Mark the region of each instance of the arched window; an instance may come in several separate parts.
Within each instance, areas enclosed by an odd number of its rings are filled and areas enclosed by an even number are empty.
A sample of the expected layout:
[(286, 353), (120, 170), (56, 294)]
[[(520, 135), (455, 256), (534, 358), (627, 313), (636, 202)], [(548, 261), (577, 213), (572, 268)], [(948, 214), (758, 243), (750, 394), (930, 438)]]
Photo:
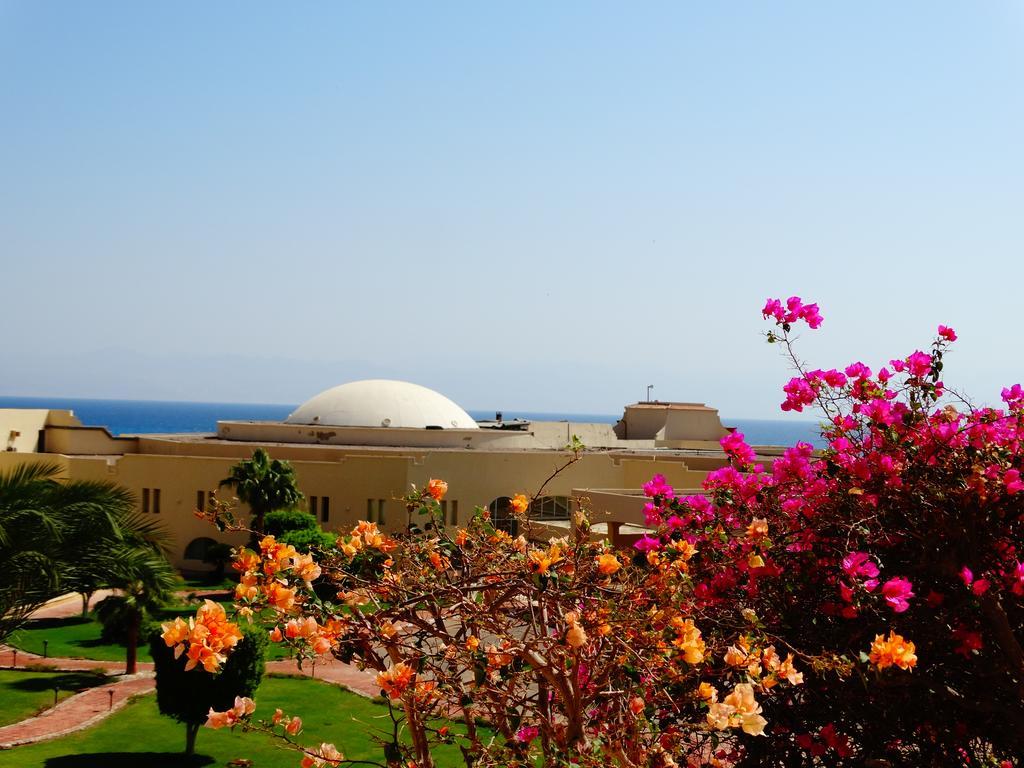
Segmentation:
[(184, 559), (191, 560), (203, 560), (205, 557), (209, 548), (217, 543), (214, 539), (207, 537), (200, 537), (191, 541), (185, 549), (184, 555)]
[(515, 537), (518, 531), (518, 520), (514, 517), (511, 497), (503, 496), (495, 499), (488, 506), (491, 516), (491, 521), (495, 528), (504, 531)]

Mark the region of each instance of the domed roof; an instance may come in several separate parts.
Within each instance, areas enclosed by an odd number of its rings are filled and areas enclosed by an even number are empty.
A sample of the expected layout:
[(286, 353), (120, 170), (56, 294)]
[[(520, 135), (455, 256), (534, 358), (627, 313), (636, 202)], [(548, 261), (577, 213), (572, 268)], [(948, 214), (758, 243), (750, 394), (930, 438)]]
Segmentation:
[(440, 393), (413, 383), (391, 380), (362, 380), (337, 386), (320, 393), (304, 403), (286, 419), (286, 423), (354, 427), (386, 427), (462, 429), (477, 429), (478, 425), (462, 408)]

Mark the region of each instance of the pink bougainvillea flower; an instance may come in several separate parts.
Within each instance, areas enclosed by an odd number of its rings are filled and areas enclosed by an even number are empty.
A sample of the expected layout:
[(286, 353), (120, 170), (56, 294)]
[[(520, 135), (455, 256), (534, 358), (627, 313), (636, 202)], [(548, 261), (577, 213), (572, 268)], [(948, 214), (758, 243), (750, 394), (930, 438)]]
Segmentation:
[(1011, 469), (1006, 471), (1003, 477), (1006, 493), (1012, 495), (1024, 490), (1024, 482), (1021, 481), (1020, 471), (1016, 469)]
[(646, 496), (651, 497), (660, 497), (668, 499), (673, 499), (675, 495), (673, 487), (667, 483), (666, 478), (661, 474), (656, 474), (650, 481), (644, 484), (643, 489)]
[(778, 299), (768, 299), (762, 311), (763, 317), (767, 319), (769, 317), (774, 317), (778, 323), (782, 323), (784, 321), (785, 311), (781, 303)]
[(634, 544), (634, 548), (641, 552), (648, 552), (660, 550), (662, 547), (662, 543), (659, 539), (645, 535)]
[(819, 328), (823, 321), (818, 305), (815, 303), (803, 306), (801, 316), (812, 330)]
[(1010, 407), (1024, 403), (1024, 388), (1019, 384), (1015, 384), (1011, 387), (1002, 389), (1001, 394), (1001, 399)]
[(744, 434), (735, 430), (721, 439), (720, 443), (725, 453), (736, 461), (739, 465), (746, 465), (753, 464), (756, 459), (756, 455), (753, 449), (746, 443)]
[(881, 593), (885, 600), (895, 612), (900, 613), (906, 611), (909, 607), (909, 598), (913, 597), (912, 585), (910, 581), (901, 577), (897, 577), (887, 581), (882, 585)]
[(969, 658), (973, 652), (981, 650), (984, 646), (982, 635), (978, 632), (962, 626), (955, 628), (952, 634), (952, 640), (958, 644), (954, 649), (954, 652), (961, 655), (965, 658)]
[(792, 324), (800, 320), (805, 321), (811, 329), (817, 329), (823, 321), (818, 305), (814, 303), (804, 304), (800, 297), (794, 296), (787, 298), (785, 307), (779, 299), (768, 298), (762, 310), (763, 318), (774, 318), (777, 325)]
[(920, 351), (916, 351), (906, 358), (907, 369), (910, 375), (919, 378), (923, 378), (930, 372), (932, 364), (932, 357), (928, 354)]
[(847, 575), (853, 578), (865, 577), (874, 579), (879, 573), (878, 567), (874, 562), (869, 554), (862, 552), (851, 552), (842, 559), (842, 568)]
[(973, 573), (971, 569), (965, 565), (962, 568), (959, 575), (965, 586), (969, 587), (973, 584), (974, 578)]
[(525, 726), (527, 727), (520, 728), (515, 735), (516, 742), (524, 743), (529, 743), (538, 736), (540, 731), (538, 726)]
[(938, 335), (942, 338), (950, 342), (953, 342), (957, 340), (957, 335), (953, 328), (940, 324), (938, 327)]
[(845, 374), (851, 378), (869, 378), (871, 375), (871, 370), (869, 367), (858, 361), (849, 365), (845, 369)]

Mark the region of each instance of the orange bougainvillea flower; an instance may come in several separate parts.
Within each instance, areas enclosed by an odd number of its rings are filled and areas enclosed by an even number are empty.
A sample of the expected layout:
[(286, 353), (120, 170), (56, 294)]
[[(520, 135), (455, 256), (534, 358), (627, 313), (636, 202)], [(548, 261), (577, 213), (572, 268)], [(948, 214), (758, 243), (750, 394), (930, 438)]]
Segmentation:
[(345, 757), (333, 744), (323, 743), (317, 749), (307, 751), (300, 764), (301, 768), (320, 768), (325, 765), (334, 766), (338, 766)]
[(527, 566), (531, 573), (544, 576), (548, 575), (550, 568), (558, 563), (562, 560), (561, 551), (561, 547), (557, 544), (552, 544), (547, 552), (537, 550), (529, 552)]
[(914, 643), (907, 640), (900, 635), (891, 630), (888, 638), (877, 634), (871, 646), (869, 661), (881, 671), (892, 665), (904, 670), (911, 670), (917, 663)]
[(673, 617), (671, 624), (678, 635), (673, 641), (673, 645), (681, 651), (686, 662), (690, 664), (698, 664), (705, 659), (706, 646), (700, 631), (691, 619), (684, 620), (679, 617)]
[(736, 685), (733, 691), (721, 702), (712, 702), (709, 707), (707, 718), (709, 725), (716, 730), (725, 730), (729, 728), (740, 728), (749, 735), (764, 735), (764, 729), (767, 724), (766, 719), (760, 715), (762, 709), (755, 699), (752, 685), (746, 683)]
[(525, 513), (529, 505), (529, 502), (526, 496), (522, 494), (517, 494), (512, 497), (510, 504), (515, 513), (520, 514)]
[(441, 501), (447, 492), (448, 488), (448, 484), (444, 481), (439, 479), (430, 479), (426, 487), (426, 493), (436, 501)]
[(746, 533), (748, 538), (755, 539), (759, 539), (767, 537), (769, 532), (768, 524), (766, 518), (754, 518), (747, 528)]
[(447, 570), (451, 564), (448, 558), (443, 557), (438, 551), (434, 550), (429, 553), (428, 559), (435, 570), (442, 571)]
[(240, 628), (229, 621), (222, 606), (210, 600), (206, 600), (199, 608), (195, 617), (190, 619), (187, 625), (181, 618), (176, 618), (174, 622), (162, 625), (162, 637), (166, 645), (174, 648), (174, 654), (177, 659), (184, 653), (188, 657), (184, 670), (188, 671), (200, 665), (208, 672), (216, 672), (226, 658), (225, 653), (236, 645), (242, 637)]
[(400, 698), (408, 688), (415, 675), (413, 669), (404, 663), (398, 663), (385, 672), (379, 673), (375, 679), (376, 683), (385, 694), (391, 699)]
[(269, 604), (281, 611), (286, 611), (293, 607), (295, 603), (295, 589), (289, 588), (284, 584), (275, 580), (268, 583), (265, 588), (266, 596)]
[(243, 548), (238, 554), (233, 564), (233, 568), (238, 571), (244, 573), (250, 573), (258, 570), (260, 563), (260, 559), (259, 555), (251, 550)]
[(611, 575), (621, 569), (622, 564), (614, 554), (610, 553), (606, 553), (597, 557), (596, 561), (599, 572), (605, 575)]
[(295, 572), (307, 585), (317, 578), (321, 575), (321, 568), (313, 559), (311, 555), (307, 554), (303, 555), (300, 554), (295, 557), (292, 567)]
[(579, 648), (585, 645), (589, 639), (584, 629), (579, 623), (579, 616), (575, 612), (571, 612), (564, 615), (568, 628), (566, 635), (566, 643), (573, 648)]

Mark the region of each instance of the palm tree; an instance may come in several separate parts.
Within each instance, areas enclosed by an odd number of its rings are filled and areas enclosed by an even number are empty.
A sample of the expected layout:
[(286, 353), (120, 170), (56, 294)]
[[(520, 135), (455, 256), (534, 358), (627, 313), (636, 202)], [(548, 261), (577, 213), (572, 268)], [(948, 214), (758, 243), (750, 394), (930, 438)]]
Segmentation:
[(142, 623), (147, 616), (166, 603), (179, 583), (177, 573), (162, 553), (147, 544), (125, 544), (112, 549), (113, 563), (106, 585), (119, 589), (119, 594), (110, 596), (101, 601), (96, 608), (97, 617), (106, 627), (115, 628), (123, 632), (126, 643), (126, 674), (134, 674), (137, 669), (137, 651)]
[(134, 498), (127, 490), (113, 483), (61, 479), (62, 467), (50, 461), (21, 465), (0, 475), (0, 642), (20, 626), (34, 610), (47, 600), (67, 591), (83, 591), (85, 601), (93, 590), (106, 585), (116, 559), (115, 549), (124, 543), (145, 544), (156, 552), (167, 547), (169, 539), (161, 528), (136, 511)]
[(110, 574), (116, 572), (118, 552), (122, 545), (145, 545), (169, 558), (171, 539), (165, 529), (150, 516), (144, 515), (136, 508), (134, 496), (124, 488), (96, 482), (81, 481), (61, 485), (58, 492), (60, 503), (65, 510), (73, 510), (75, 514), (65, 515), (61, 552), (62, 570), (62, 590), (78, 592), (82, 594), (82, 616), (87, 615), (90, 595), (100, 588), (115, 586), (110, 583)]
[(242, 461), (232, 467), (230, 475), (219, 483), (221, 487), (228, 486), (232, 487), (238, 499), (249, 506), (252, 513), (252, 529), (254, 538), (263, 533), (265, 515), (271, 511), (294, 507), (304, 499), (303, 494), (299, 491), (294, 470), (289, 462), (270, 459), (269, 453), (262, 449), (256, 449), (251, 459)]
[(0, 473), (0, 640), (4, 640), (23, 623), (34, 610), (56, 594), (59, 583), (57, 545), (61, 538), (61, 524), (53, 503), (53, 477), (60, 471), (56, 463), (23, 464), (6, 473)]

